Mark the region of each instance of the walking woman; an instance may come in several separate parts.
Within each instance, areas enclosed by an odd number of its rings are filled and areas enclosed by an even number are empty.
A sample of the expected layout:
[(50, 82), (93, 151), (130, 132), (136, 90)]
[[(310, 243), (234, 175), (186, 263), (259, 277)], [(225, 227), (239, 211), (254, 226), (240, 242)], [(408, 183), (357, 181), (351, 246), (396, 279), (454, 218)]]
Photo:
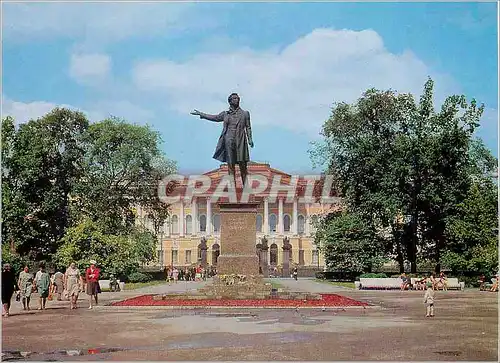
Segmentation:
[(76, 268), (76, 263), (72, 262), (65, 272), (64, 279), (64, 283), (68, 297), (70, 300), (70, 309), (77, 309), (77, 302), (79, 294), (83, 289), (83, 280), (81, 275), (79, 269)]
[(89, 295), (89, 310), (93, 308), (92, 304), (92, 300), (94, 296), (96, 306), (98, 303), (98, 297), (97, 295), (99, 291), (99, 273), (100, 273), (99, 269), (95, 266), (97, 262), (94, 260), (90, 260), (90, 267), (86, 271), (86, 275), (85, 273), (86, 278), (87, 288), (87, 295)]
[(32, 292), (33, 286), (33, 275), (29, 271), (29, 267), (25, 265), (24, 270), (20, 272), (18, 280), (18, 287), (20, 290), (20, 296), (22, 300), (23, 310), (30, 310), (30, 300)]
[(40, 270), (38, 275), (38, 279), (36, 279), (36, 284), (37, 290), (39, 294), (39, 310), (45, 310), (46, 301), (50, 291), (51, 286), (50, 275), (46, 272), (44, 263), (40, 263)]
[(3, 311), (2, 316), (7, 317), (9, 316), (9, 312), (11, 303), (12, 296), (16, 288), (16, 284), (14, 272), (11, 269), (11, 265), (7, 263), (3, 265), (2, 275), (2, 279), (1, 283), (2, 287), (2, 297)]

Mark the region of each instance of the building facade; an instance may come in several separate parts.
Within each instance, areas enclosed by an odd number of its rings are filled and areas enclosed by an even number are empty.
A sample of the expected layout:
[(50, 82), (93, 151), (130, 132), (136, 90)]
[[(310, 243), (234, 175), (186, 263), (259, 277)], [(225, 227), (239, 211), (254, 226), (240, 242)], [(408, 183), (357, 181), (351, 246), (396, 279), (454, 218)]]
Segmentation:
[[(212, 196), (216, 186), (224, 176), (228, 174), (227, 165), (223, 164), (217, 169), (208, 172), (203, 175), (210, 177), (212, 185), (206, 192), (189, 198), (181, 196), (179, 202), (170, 205), (170, 215), (160, 231), (155, 266), (161, 268), (168, 266), (185, 267), (194, 265), (199, 263), (201, 258), (200, 241), (205, 238), (207, 247), (207, 264), (216, 267), (218, 257), (224, 248), (220, 240), (221, 221), (218, 205)], [(278, 195), (276, 199), (269, 198), (269, 189), (255, 195), (255, 201), (260, 202), (257, 215), (255, 241), (257, 254), (257, 247), (265, 237), (269, 246), (267, 260), (270, 267), (280, 267), (283, 263), (283, 249), (284, 239), (287, 238), (292, 247), (290, 255), (290, 264), (306, 267), (316, 270), (323, 270), (323, 258), (314, 242), (314, 226), (312, 222), (314, 216), (324, 213), (331, 208), (317, 202), (303, 203), (298, 191), (291, 201), (286, 195)], [(277, 174), (285, 184), (292, 176), (281, 171), (271, 168), (269, 164), (251, 162), (248, 166), (249, 175), (259, 174), (269, 180), (269, 185)], [(147, 228), (152, 228), (152, 224), (140, 209), (137, 210), (139, 224), (143, 223)], [(186, 188), (186, 183), (182, 183), (176, 188), (181, 189)]]

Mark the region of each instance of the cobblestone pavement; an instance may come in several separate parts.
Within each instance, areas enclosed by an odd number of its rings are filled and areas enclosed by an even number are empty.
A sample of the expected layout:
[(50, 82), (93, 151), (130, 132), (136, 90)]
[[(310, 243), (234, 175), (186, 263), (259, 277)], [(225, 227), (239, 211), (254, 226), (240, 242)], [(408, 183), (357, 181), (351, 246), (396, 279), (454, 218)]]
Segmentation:
[(423, 291), (358, 291), (322, 283), (309, 279), (275, 279), (278, 283), (296, 291), (323, 292), (336, 293), (373, 304), (374, 308), (341, 310), (304, 309), (297, 311), (293, 309), (212, 309), (170, 310), (158, 308), (116, 308), (102, 305), (113, 301), (148, 293), (178, 292), (201, 287), (204, 283), (189, 283), (167, 284), (118, 293), (104, 293), (100, 295), (101, 306), (89, 311), (85, 295), (79, 302), (81, 308), (69, 311), (68, 302), (49, 302), (47, 311), (20, 312), (19, 303), (14, 303), (11, 317), (2, 320), (2, 360), (66, 361), (113, 360), (250, 360), (257, 361), (280, 360), (393, 360), (397, 361), (430, 360), (481, 360), (497, 361), (498, 315), (497, 294), (473, 290), (437, 292), (436, 318), (424, 318)]

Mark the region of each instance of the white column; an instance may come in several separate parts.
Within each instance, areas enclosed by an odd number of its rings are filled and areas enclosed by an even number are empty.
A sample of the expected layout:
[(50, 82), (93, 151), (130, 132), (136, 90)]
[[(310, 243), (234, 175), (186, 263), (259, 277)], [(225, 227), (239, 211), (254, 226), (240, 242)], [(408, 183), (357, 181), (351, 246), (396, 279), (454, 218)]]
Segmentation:
[(182, 238), (184, 235), (185, 215), (184, 206), (184, 202), (183, 198), (181, 198), (180, 205), (179, 225), (179, 234)]
[(207, 224), (206, 225), (206, 233), (207, 235), (211, 235), (213, 229), (212, 228), (212, 223), (211, 204), (211, 199), (212, 198), (208, 197), (206, 199), (206, 212), (207, 210), (206, 220)]
[(266, 196), (264, 199), (264, 207), (263, 226), (263, 231), (265, 235), (268, 235), (269, 233), (269, 208), (268, 199)]
[(310, 209), (310, 204), (307, 204), (306, 207), (306, 214), (305, 227), (305, 231), (304, 231), (306, 236), (309, 236), (310, 234), (310, 219), (311, 217), (309, 213)]
[(193, 196), (191, 204), (192, 224), (192, 233), (196, 235), (199, 233), (198, 222), (198, 217), (197, 198)]
[(166, 221), (165, 221), (164, 225), (165, 235), (169, 237), (170, 236), (170, 232), (171, 226), (170, 228), (171, 223), (170, 222), (171, 217), (170, 215)]
[(297, 235), (298, 233), (298, 203), (297, 198), (294, 198), (293, 203), (293, 214), (292, 219), (293, 217), (292, 231), (293, 235)]
[(279, 210), (278, 217), (278, 232), (281, 236), (284, 232), (283, 223), (283, 199), (280, 198), (278, 201)]

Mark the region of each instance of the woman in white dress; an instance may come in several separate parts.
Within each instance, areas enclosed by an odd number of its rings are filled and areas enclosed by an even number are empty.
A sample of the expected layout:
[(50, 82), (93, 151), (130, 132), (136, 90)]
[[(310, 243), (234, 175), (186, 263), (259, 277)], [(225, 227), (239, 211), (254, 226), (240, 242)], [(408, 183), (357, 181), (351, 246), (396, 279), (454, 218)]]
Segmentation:
[(70, 300), (70, 309), (77, 309), (77, 302), (79, 294), (83, 289), (83, 280), (79, 270), (74, 262), (72, 262), (66, 271), (64, 279), (67, 293)]

